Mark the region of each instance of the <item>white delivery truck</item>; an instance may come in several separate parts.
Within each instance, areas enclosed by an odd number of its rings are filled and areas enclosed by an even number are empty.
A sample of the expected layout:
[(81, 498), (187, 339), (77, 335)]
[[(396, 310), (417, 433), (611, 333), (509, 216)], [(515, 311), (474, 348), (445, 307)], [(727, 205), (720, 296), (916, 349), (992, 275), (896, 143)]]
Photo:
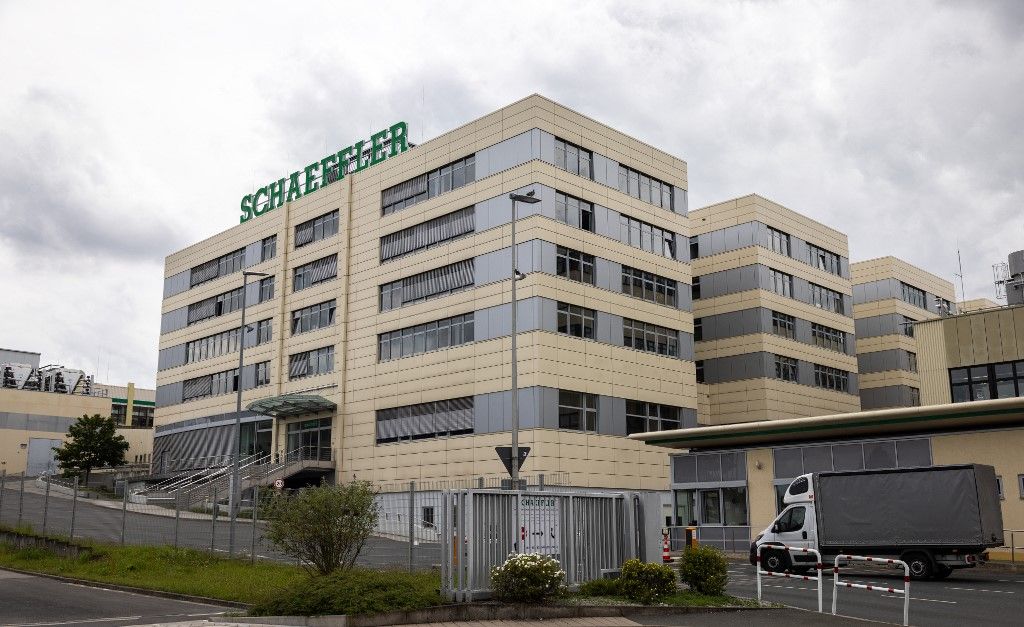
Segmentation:
[[(985, 549), (1003, 544), (1002, 518), (996, 476), (991, 465), (968, 464), (899, 469), (822, 472), (802, 475), (791, 482), (784, 496), (785, 509), (751, 544), (750, 559), (753, 565), (760, 545), (783, 545), (815, 549), (821, 553), (824, 564), (832, 564), (836, 556), (846, 554), (905, 560), (914, 579), (945, 578), (953, 569), (974, 567), (988, 559)], [(814, 567), (815, 557), (811, 554), (765, 548), (762, 555), (764, 569), (774, 571), (806, 572)]]

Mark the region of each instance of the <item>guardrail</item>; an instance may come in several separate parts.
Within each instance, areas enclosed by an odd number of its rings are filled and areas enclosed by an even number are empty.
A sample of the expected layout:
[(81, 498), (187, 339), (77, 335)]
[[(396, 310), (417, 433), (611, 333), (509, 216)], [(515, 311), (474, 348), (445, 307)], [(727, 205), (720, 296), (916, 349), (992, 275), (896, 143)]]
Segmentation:
[[(818, 612), (823, 614), (823, 586), (822, 573), (823, 567), (821, 555), (817, 550), (803, 547), (796, 547), (785, 545), (775, 545), (763, 544), (758, 547), (755, 566), (756, 572), (757, 598), (760, 604), (762, 598), (762, 589), (761, 576), (772, 576), (809, 581), (817, 581)], [(814, 567), (817, 576), (797, 575), (787, 572), (779, 572), (769, 571), (761, 568), (762, 560), (762, 553), (765, 549), (774, 550), (785, 550), (789, 553), (800, 553), (811, 554), (816, 557)], [(833, 597), (833, 614), (835, 614), (835, 606)]]
[[(869, 591), (881, 591), (893, 594), (900, 594), (904, 595), (903, 625), (909, 625), (909, 600), (910, 580), (909, 567), (905, 562), (898, 560), (865, 556), (845, 555), (840, 555), (835, 558), (833, 571), (834, 577), (834, 584), (832, 604), (832, 614), (837, 615), (837, 594), (840, 587), (855, 589), (861, 589)], [(840, 560), (849, 561), (860, 561), (878, 564), (901, 565), (904, 569), (904, 589), (899, 589), (891, 587), (860, 584), (849, 582), (841, 582), (839, 578), (839, 564)]]

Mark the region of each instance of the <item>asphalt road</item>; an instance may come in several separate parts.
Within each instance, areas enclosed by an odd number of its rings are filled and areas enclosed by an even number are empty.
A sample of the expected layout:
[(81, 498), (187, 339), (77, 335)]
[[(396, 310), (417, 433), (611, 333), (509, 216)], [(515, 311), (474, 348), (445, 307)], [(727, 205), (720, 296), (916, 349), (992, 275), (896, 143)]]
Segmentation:
[[(948, 626), (985, 625), (1024, 625), (1024, 572), (993, 565), (972, 569), (957, 570), (943, 581), (912, 581), (910, 585), (910, 621), (911, 625)], [(837, 609), (839, 614), (863, 619), (902, 624), (903, 596), (856, 589), (840, 589)], [(765, 576), (762, 580), (763, 600), (811, 610), (817, 610), (816, 582)], [(903, 573), (878, 567), (858, 567), (842, 569), (841, 580), (897, 588), (903, 588)], [(754, 567), (744, 563), (731, 562), (729, 592), (737, 596), (756, 598), (756, 587)], [(831, 613), (833, 583), (831, 570), (823, 574), (823, 596), (825, 613)]]
[[(229, 544), (229, 523), (227, 518), (220, 518), (216, 521), (182, 518), (177, 521), (172, 517), (128, 511), (124, 517), (125, 540), (127, 544), (144, 545), (174, 545), (176, 525), (179, 546), (227, 554)], [(120, 541), (122, 525), (122, 510), (99, 506), (87, 499), (79, 499), (75, 508), (74, 536), (78, 538), (86, 538), (115, 544)], [(409, 543), (377, 537), (370, 537), (358, 560), (361, 565), (379, 568), (392, 567), (407, 568), (409, 563)], [(69, 535), (73, 502), (70, 498), (51, 494), (46, 507), (46, 531), (55, 535)], [(23, 522), (31, 524), (36, 531), (43, 531), (44, 507), (44, 494), (26, 490), (21, 506)], [(8, 484), (0, 510), (0, 522), (13, 526), (17, 522), (20, 496), (14, 485)], [(420, 544), (414, 548), (414, 562), (417, 568), (428, 568), (440, 562), (440, 547), (436, 544)], [(248, 556), (252, 545), (254, 527), (250, 520), (239, 519), (236, 525), (236, 552)], [(256, 525), (256, 554), (261, 558), (288, 561), (287, 557), (277, 552), (262, 537), (263, 525)]]
[(135, 625), (192, 621), (220, 615), (228, 609), (223, 607), (169, 599), (61, 582), (55, 580), (0, 570), (0, 626), (16, 627), (59, 625), (65, 627), (79, 625), (116, 627), (122, 625)]

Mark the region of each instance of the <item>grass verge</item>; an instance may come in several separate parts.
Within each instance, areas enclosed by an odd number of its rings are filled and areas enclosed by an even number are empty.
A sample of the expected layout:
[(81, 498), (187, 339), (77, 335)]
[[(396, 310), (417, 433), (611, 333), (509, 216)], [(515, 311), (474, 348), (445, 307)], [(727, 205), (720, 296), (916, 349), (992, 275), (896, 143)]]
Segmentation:
[(305, 571), (296, 566), (258, 561), (253, 564), (246, 560), (231, 560), (195, 550), (166, 547), (126, 547), (92, 544), (78, 558), (66, 558), (46, 550), (35, 548), (18, 549), (6, 544), (0, 544), (0, 565), (27, 571), (57, 575), (86, 580), (254, 604), (276, 594), (309, 577)]

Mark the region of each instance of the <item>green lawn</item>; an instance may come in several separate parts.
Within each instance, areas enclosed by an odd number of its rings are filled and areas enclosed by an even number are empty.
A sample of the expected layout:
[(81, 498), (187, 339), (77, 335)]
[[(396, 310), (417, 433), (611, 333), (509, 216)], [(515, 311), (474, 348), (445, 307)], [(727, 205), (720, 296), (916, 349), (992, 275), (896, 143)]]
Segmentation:
[(96, 545), (78, 558), (65, 558), (41, 549), (19, 549), (0, 543), (0, 565), (23, 570), (71, 577), (86, 580), (228, 600), (252, 604), (292, 587), (309, 576), (297, 566), (259, 561), (252, 565), (248, 560), (231, 560), (195, 550), (166, 547), (145, 547)]

